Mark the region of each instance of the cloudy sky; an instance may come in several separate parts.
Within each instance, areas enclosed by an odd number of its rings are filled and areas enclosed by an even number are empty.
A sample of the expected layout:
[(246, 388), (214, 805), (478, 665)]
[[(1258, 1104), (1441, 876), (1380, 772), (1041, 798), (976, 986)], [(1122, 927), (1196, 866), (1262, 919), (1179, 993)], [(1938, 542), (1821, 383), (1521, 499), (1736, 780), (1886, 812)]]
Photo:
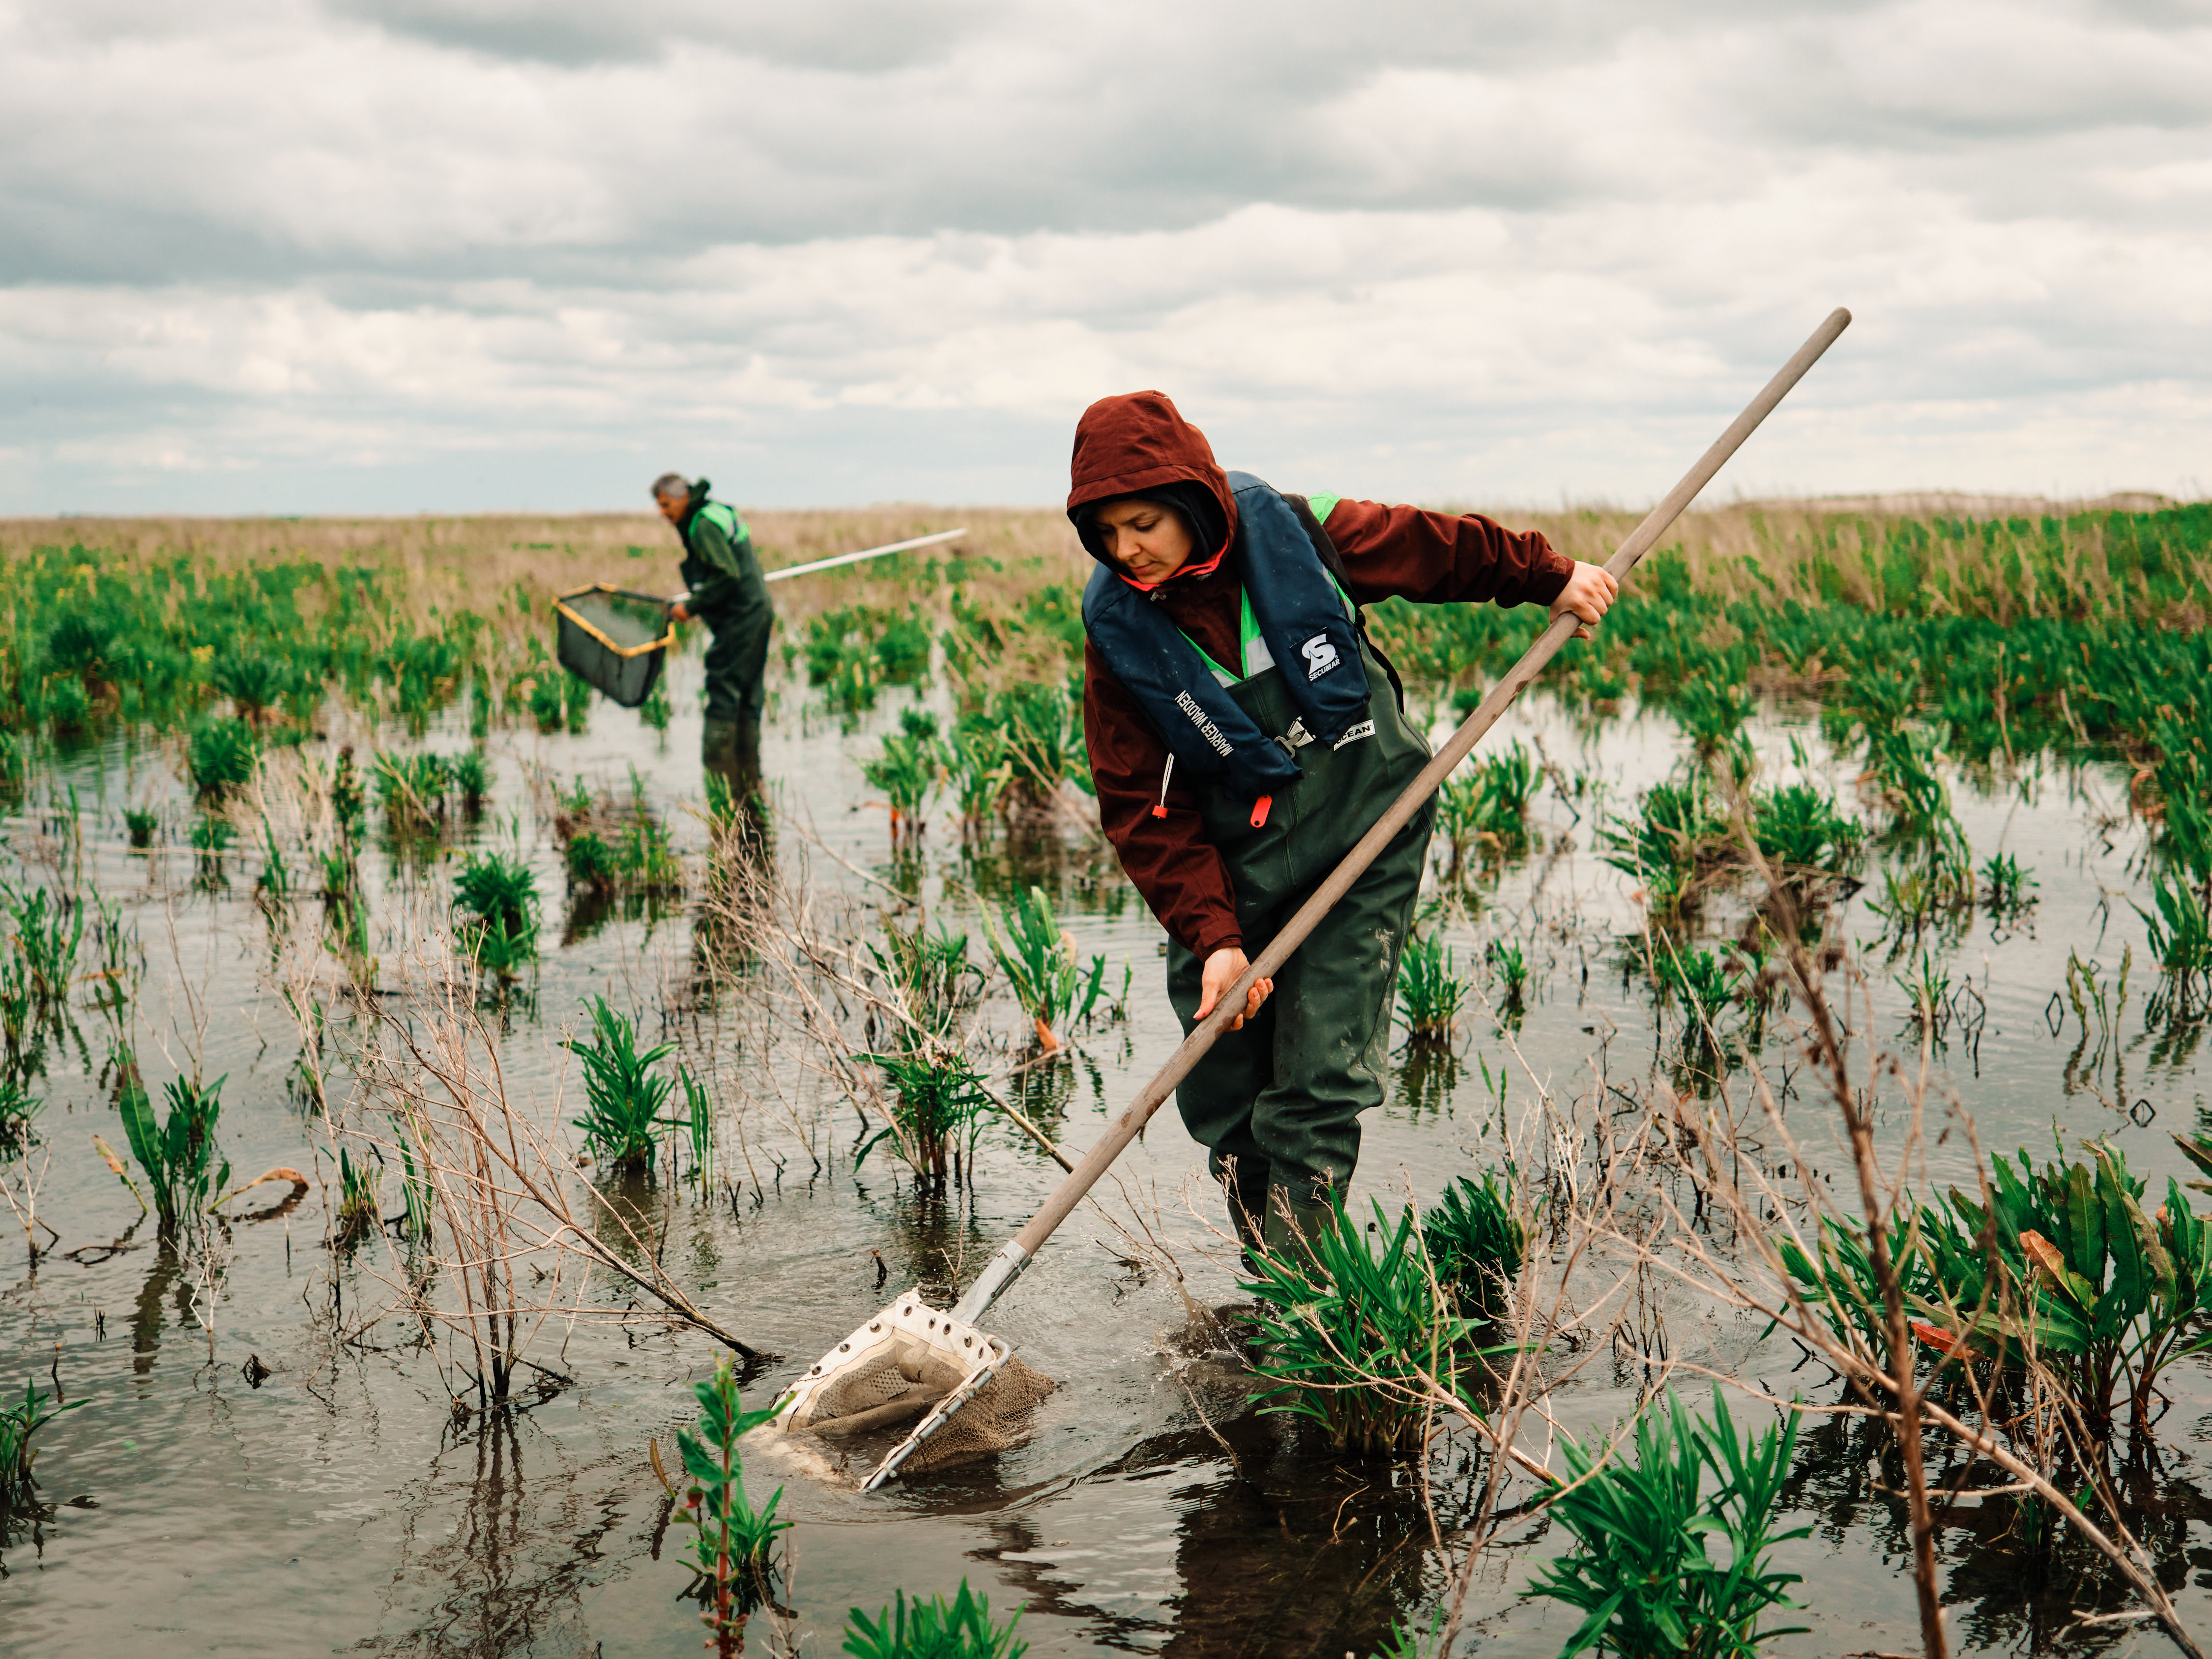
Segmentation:
[(1644, 502), (1660, 492), (1831, 307), (1850, 305), (1856, 325), (1726, 476), (1738, 493), (1959, 489), (2212, 494), (2212, 2), (1800, 4), (1797, 0), (0, 0), (0, 513), (395, 511), (636, 506), (659, 470), (707, 471), (731, 498), (762, 505), (1055, 500), (1076, 414), (1104, 392), (1160, 386), (1238, 464), (1290, 487), (1421, 500)]

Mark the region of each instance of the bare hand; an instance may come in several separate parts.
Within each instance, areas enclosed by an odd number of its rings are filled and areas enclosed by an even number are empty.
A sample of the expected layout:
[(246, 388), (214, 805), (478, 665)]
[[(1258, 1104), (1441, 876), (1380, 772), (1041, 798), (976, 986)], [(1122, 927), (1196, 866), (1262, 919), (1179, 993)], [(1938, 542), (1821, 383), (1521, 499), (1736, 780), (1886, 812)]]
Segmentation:
[(1585, 640), (1593, 638), (1589, 626), (1598, 623), (1619, 594), (1619, 584), (1602, 566), (1577, 562), (1566, 586), (1548, 609), (1553, 619), (1565, 612), (1573, 615), (1580, 623), (1572, 637)]
[[(1249, 960), (1241, 947), (1227, 946), (1214, 951), (1206, 960), (1202, 972), (1202, 1000), (1195, 1017), (1202, 1022), (1213, 1010), (1216, 1004), (1249, 966)], [(1228, 1029), (1235, 1031), (1256, 1013), (1273, 992), (1273, 980), (1263, 978), (1253, 984), (1243, 1012), (1230, 1022)]]
[(692, 614), (683, 601), (673, 602), (668, 612), (671, 621), (678, 623), (686, 622), (691, 619)]

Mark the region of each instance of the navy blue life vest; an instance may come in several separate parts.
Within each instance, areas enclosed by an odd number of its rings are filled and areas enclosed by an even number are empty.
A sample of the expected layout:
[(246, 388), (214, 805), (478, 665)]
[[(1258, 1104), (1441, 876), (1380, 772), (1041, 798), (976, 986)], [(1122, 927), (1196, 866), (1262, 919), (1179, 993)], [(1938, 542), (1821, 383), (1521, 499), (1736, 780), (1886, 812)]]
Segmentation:
[(1295, 508), (1272, 487), (1248, 473), (1229, 472), (1240, 524), (1226, 563), (1239, 580), (1243, 592), (1243, 660), (1231, 671), (1212, 663), (1160, 608), (1102, 562), (1087, 584), (1082, 608), (1087, 634), (1115, 677), (1148, 714), (1178, 765), (1203, 778), (1224, 780), (1240, 799), (1270, 795), (1298, 779), (1292, 744), (1263, 732), (1226, 690), (1226, 685), (1272, 666), (1281, 673), (1307, 738), (1334, 744), (1369, 716), (1370, 688), (1360, 659), (1354, 613), (1320, 557)]

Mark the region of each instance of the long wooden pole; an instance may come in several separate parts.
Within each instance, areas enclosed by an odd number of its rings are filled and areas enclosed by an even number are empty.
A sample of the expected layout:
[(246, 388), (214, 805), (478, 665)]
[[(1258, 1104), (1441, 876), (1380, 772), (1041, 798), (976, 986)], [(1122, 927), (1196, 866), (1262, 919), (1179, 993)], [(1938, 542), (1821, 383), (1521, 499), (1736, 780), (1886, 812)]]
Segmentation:
[[(1580, 624), (1565, 612), (1556, 617), (1221, 998), (1211, 1015), (1190, 1031), (1176, 1050), (977, 1280), (951, 1316), (972, 1324), (1074, 1208), (1244, 1007), (1253, 984), (1276, 973), (1326, 915), (1536, 678)], [(1832, 313), (1612, 556), (1605, 568), (1618, 581), (1625, 579), (1711, 479), (1849, 325), (1850, 313), (1841, 307)]]

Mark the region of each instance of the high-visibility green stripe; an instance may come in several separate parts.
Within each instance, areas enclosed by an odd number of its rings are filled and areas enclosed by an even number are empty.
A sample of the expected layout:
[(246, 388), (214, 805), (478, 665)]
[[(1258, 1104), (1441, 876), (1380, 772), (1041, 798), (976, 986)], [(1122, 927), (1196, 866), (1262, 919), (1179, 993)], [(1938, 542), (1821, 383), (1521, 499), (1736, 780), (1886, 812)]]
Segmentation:
[(1337, 495), (1322, 494), (1308, 496), (1309, 507), (1316, 520), (1325, 526), (1328, 518), (1336, 505), (1344, 498)]

